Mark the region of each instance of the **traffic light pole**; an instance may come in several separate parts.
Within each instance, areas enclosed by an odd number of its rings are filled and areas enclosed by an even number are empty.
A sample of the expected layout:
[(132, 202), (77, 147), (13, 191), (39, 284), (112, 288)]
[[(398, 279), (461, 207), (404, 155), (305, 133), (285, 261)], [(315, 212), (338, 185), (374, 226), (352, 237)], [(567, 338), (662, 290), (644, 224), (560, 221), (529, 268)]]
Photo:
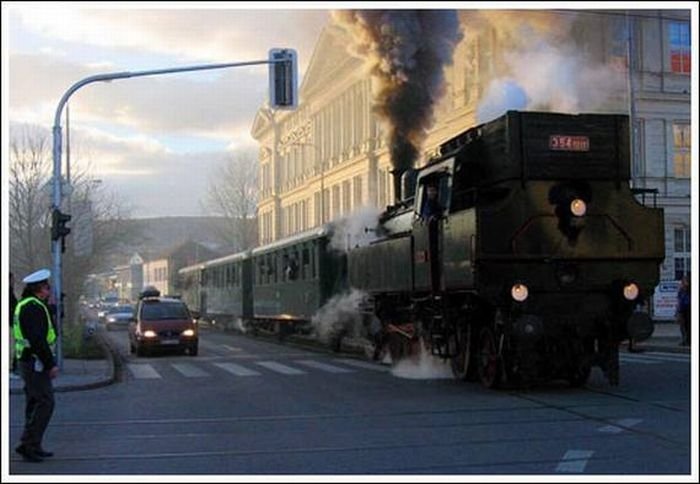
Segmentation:
[[(72, 94), (85, 85), (97, 82), (108, 82), (113, 80), (175, 73), (267, 64), (289, 63), (293, 68), (289, 81), (295, 85), (285, 93), (294, 98), (294, 105), (296, 105), (296, 52), (291, 49), (284, 49), (280, 51), (286, 55), (279, 56), (280, 49), (272, 49), (270, 59), (253, 61), (232, 63), (201, 65), (143, 71), (108, 73), (95, 75), (82, 79), (71, 86), (64, 94), (58, 104), (55, 115), (53, 130), (53, 191), (52, 214), (60, 210), (62, 200), (61, 167), (62, 140), (61, 119), (63, 108)], [(55, 321), (56, 341), (56, 355), (58, 366), (63, 368), (62, 336), (63, 332), (61, 315), (63, 303), (62, 296), (62, 248), (65, 233), (56, 239), (52, 238), (53, 272), (53, 291), (56, 307)], [(291, 103), (286, 106), (280, 103), (280, 107), (293, 107)], [(272, 56), (273, 51), (277, 54)]]

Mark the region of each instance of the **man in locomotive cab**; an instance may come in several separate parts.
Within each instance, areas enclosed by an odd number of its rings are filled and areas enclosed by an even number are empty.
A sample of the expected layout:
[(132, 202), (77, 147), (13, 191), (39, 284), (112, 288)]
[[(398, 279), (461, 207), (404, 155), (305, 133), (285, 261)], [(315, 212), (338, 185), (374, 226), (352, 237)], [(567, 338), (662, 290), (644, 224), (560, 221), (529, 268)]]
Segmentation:
[(427, 225), (428, 239), (428, 256), (430, 271), (430, 283), (433, 292), (439, 292), (440, 284), (440, 265), (439, 242), (439, 220), (443, 217), (445, 209), (440, 200), (440, 180), (436, 178), (430, 177), (424, 181), (422, 201), (421, 199), (420, 220)]
[(444, 209), (439, 200), (439, 189), (437, 180), (429, 180), (424, 187), (424, 194), (420, 214), (422, 219), (429, 222), (433, 220), (436, 220), (442, 217)]

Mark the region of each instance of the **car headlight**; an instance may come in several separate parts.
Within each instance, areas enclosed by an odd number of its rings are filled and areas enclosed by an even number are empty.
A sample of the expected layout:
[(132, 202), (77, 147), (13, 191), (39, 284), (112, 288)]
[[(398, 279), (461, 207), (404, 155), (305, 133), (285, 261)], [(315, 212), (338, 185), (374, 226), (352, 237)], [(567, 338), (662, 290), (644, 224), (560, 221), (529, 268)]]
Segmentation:
[(182, 335), (186, 337), (191, 337), (195, 335), (194, 330), (190, 329), (187, 329), (182, 332)]
[(512, 286), (511, 291), (511, 295), (514, 300), (518, 302), (524, 302), (528, 297), (529, 291), (526, 285), (521, 283), (517, 283)]
[(107, 318), (107, 322), (115, 323), (117, 321), (116, 318), (112, 317), (108, 317), (110, 318)]
[(625, 285), (623, 289), (623, 294), (626, 300), (632, 301), (636, 299), (639, 295), (639, 288), (636, 284), (632, 282)]
[(149, 338), (153, 338), (157, 336), (154, 330), (146, 330), (143, 334), (144, 337)]

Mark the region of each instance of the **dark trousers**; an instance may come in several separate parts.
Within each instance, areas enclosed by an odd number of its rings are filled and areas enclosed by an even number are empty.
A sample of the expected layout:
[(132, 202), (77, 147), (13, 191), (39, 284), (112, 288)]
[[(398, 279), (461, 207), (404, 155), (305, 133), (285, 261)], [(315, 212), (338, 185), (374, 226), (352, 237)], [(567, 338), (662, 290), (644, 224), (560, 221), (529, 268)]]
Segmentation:
[(25, 424), (23, 433), (21, 437), (21, 444), (28, 448), (37, 448), (41, 447), (43, 437), (54, 410), (54, 395), (52, 381), (47, 371), (38, 372), (34, 371), (33, 363), (25, 361), (20, 361), (19, 363), (21, 374), (25, 384), (24, 390), (26, 399), (25, 406)]
[(681, 323), (681, 327), (683, 338), (683, 344), (690, 345), (691, 334), (690, 309), (681, 311), (681, 315), (682, 319)]

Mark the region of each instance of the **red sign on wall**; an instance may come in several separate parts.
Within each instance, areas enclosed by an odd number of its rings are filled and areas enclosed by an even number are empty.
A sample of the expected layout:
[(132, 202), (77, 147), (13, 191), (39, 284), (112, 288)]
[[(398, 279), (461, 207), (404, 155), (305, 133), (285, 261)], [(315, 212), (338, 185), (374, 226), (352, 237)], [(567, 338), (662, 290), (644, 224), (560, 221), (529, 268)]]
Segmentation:
[(585, 152), (590, 150), (590, 139), (586, 136), (556, 135), (550, 135), (549, 140), (549, 146), (550, 150), (563, 151), (578, 151)]

